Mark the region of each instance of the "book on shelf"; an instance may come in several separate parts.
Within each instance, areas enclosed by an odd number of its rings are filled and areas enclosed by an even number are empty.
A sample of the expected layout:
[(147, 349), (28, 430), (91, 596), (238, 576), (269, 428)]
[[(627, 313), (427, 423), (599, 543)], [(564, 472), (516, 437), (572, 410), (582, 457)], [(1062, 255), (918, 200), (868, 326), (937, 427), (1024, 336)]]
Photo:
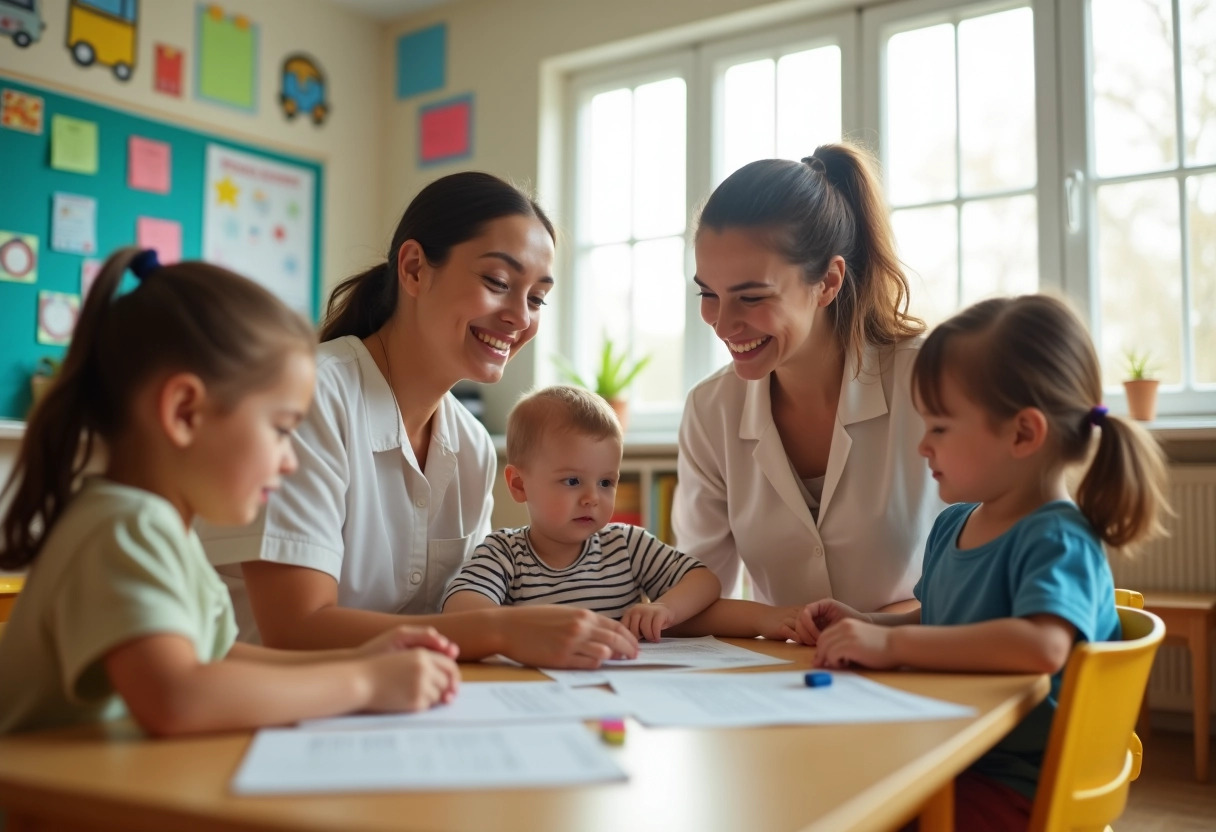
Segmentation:
[(643, 519), (641, 507), (641, 483), (635, 479), (622, 479), (618, 484), (614, 511), (609, 522), (622, 523), (638, 526), (643, 526)]
[(677, 478), (675, 473), (665, 473), (656, 477), (653, 488), (653, 495), (654, 509), (652, 515), (655, 525), (654, 532), (662, 542), (675, 546), (675, 537), (671, 519), (672, 507)]

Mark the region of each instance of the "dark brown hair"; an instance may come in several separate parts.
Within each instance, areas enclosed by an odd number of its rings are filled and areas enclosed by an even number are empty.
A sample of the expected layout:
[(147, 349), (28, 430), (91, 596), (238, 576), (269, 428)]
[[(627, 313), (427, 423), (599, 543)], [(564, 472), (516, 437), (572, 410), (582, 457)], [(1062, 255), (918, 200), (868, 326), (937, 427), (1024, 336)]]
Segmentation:
[(1141, 426), (1096, 409), (1103, 397), (1098, 357), (1081, 321), (1064, 302), (1042, 294), (1014, 298), (993, 298), (973, 305), (938, 326), (928, 335), (914, 363), (912, 385), (920, 407), (930, 414), (945, 414), (941, 393), (942, 377), (950, 374), (963, 394), (997, 420), (1006, 420), (1025, 408), (1037, 408), (1047, 417), (1049, 437), (1064, 463), (1081, 463), (1090, 451), (1096, 422), (1101, 439), (1076, 494), (1077, 505), (1102, 540), (1116, 550), (1161, 533), (1160, 514), (1168, 510), (1164, 493), (1166, 472), (1161, 450)]
[(545, 437), (564, 431), (585, 435), (595, 440), (610, 439), (622, 440), (622, 429), (616, 414), (602, 397), (583, 388), (563, 385), (554, 385), (525, 394), (512, 409), (508, 416), (506, 433), (507, 462), (521, 467), (543, 442)]
[(78, 478), (89, 460), (97, 439), (112, 440), (125, 429), (134, 395), (157, 373), (187, 371), (198, 375), (221, 404), (232, 408), (246, 393), (274, 384), (292, 350), (312, 352), (316, 339), (310, 325), (262, 287), (227, 270), (201, 262), (187, 262), (151, 269), (134, 289), (116, 298), (116, 292), (139, 249), (123, 248), (105, 262), (85, 302), (59, 376), (30, 416), (15, 466), (3, 492), (12, 492), (12, 502), (0, 525), (0, 568), (19, 569), (32, 562), (71, 498)]
[(348, 335), (366, 338), (381, 328), (395, 310), (398, 298), (397, 257), (403, 243), (414, 239), (421, 247), (429, 264), (439, 266), (446, 262), (452, 247), (478, 236), (488, 222), (502, 217), (522, 215), (537, 217), (552, 238), (556, 239), (553, 226), (538, 204), (516, 187), (488, 173), (462, 172), (440, 178), (424, 187), (409, 204), (399, 222), (384, 262), (346, 279), (335, 288), (330, 297), (320, 335), (322, 342)]
[(809, 284), (822, 282), (831, 259), (839, 254), (845, 260), (845, 276), (838, 295), (828, 309), (844, 351), (856, 356), (859, 368), (865, 346), (887, 346), (924, 332), (924, 322), (908, 313), (909, 286), (895, 249), (875, 158), (867, 150), (853, 143), (819, 145), (812, 155), (799, 162), (777, 159), (759, 160), (744, 166), (723, 181), (709, 198), (701, 215), (697, 234), (706, 227), (719, 232), (729, 228), (750, 229), (763, 233), (776, 251), (790, 263), (801, 267)]

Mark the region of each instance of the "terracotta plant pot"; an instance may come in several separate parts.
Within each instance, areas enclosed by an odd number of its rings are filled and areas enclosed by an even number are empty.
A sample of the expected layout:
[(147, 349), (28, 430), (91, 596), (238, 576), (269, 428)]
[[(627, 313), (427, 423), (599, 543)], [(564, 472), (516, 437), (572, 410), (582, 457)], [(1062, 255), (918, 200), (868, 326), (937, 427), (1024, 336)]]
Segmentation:
[(1138, 380), (1123, 381), (1125, 390), (1130, 418), (1140, 421), (1151, 421), (1155, 419), (1159, 381), (1155, 379), (1142, 379)]
[(621, 426), (622, 432), (627, 431), (628, 421), (628, 404), (626, 400), (618, 398), (605, 399), (616, 415)]

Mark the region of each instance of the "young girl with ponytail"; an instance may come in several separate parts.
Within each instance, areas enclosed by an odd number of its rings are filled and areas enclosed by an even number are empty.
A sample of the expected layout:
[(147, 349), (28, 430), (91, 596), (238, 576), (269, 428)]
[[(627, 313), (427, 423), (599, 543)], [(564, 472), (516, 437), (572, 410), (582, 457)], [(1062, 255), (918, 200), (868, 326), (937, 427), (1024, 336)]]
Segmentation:
[[(86, 301), (59, 379), (30, 417), (14, 472), (5, 489), (13, 500), (0, 526), (0, 568), (31, 570), (0, 644), (0, 734), (129, 716), (149, 733), (157, 736), (242, 729), (360, 710), (411, 711), (453, 698), (458, 680), (454, 646), (432, 629), (399, 626), (354, 649), (304, 653), (235, 644), (236, 626), (226, 588), (208, 563), (192, 526), (197, 517), (219, 524), (247, 524), (296, 464), (291, 438), (313, 398), (315, 338), (309, 326), (258, 285), (223, 269), (193, 261), (159, 268), (154, 252), (127, 248), (109, 257)], [(94, 452), (104, 453), (104, 474), (83, 476)], [(130, 292), (117, 293), (129, 268), (139, 282)]]
[[(1160, 451), (1141, 427), (1106, 412), (1097, 355), (1080, 320), (1062, 302), (1044, 295), (983, 300), (934, 329), (921, 348), (913, 372), (913, 395), (926, 423), (920, 447), (944, 500), (953, 504), (935, 522), (924, 553), (924, 571), (914, 591), (922, 609), (904, 614), (863, 614), (833, 599), (809, 604), (796, 623), (800, 640), (817, 647), (815, 664), (827, 667), (862, 666), (879, 669), (906, 666), (930, 670), (1053, 674), (1051, 695), (956, 783), (956, 827), (971, 830), (1025, 830), (1065, 666), (1075, 642), (1119, 639), (1112, 578), (1102, 544), (1118, 550), (1158, 534), (1165, 473)], [(1066, 484), (1066, 472), (1093, 456), (1072, 502)]]

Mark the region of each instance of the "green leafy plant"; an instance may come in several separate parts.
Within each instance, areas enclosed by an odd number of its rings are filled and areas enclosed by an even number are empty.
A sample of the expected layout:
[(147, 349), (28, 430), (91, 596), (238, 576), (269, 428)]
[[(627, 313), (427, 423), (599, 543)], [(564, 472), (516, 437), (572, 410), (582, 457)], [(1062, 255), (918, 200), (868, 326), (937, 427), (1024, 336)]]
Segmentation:
[(1153, 363), (1152, 354), (1147, 350), (1128, 349), (1124, 353), (1125, 369), (1127, 380), (1133, 381), (1150, 379), (1156, 374), (1156, 368)]
[(34, 371), (34, 375), (51, 378), (55, 377), (61, 368), (62, 364), (62, 360), (58, 358), (47, 356), (43, 356), (39, 360)]
[(571, 362), (563, 356), (553, 355), (553, 361), (566, 381), (593, 391), (606, 400), (610, 401), (621, 398), (622, 394), (651, 360), (651, 356), (645, 356), (635, 362), (629, 362), (628, 349), (622, 349), (618, 355), (614, 342), (605, 336), (600, 358), (600, 363), (593, 383), (590, 383), (581, 376)]

